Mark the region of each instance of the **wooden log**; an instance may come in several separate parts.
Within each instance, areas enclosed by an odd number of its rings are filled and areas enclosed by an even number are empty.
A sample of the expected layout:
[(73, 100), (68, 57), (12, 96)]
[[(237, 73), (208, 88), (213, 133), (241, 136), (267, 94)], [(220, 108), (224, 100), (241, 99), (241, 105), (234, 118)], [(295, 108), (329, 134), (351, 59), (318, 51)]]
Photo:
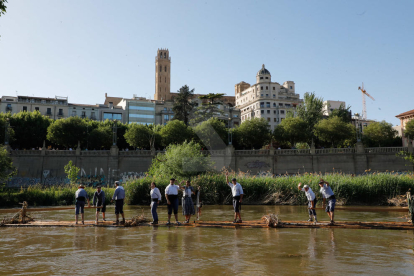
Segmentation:
[[(26, 212), (45, 211), (54, 211), (67, 210), (71, 210), (75, 209), (75, 206), (71, 206), (73, 207), (54, 207), (36, 208), (28, 208), (27, 207)], [(16, 208), (14, 209), (0, 209), (0, 213), (11, 213), (18, 212), (22, 209), (18, 209)], [(83, 208), (88, 209), (102, 208), (102, 206), (89, 206), (91, 207), (86, 206)]]

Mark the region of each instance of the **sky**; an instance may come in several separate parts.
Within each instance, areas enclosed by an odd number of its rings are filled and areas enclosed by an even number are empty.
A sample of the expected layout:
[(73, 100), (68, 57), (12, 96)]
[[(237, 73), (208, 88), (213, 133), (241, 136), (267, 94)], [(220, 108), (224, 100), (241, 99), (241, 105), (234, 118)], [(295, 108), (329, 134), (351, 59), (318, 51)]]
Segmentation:
[(133, 94), (153, 99), (155, 87), (155, 58), (158, 48), (169, 48), (171, 60), (171, 91), (175, 93), (182, 85), (187, 85), (199, 94), (216, 93), (234, 94), (234, 85), (242, 81), (254, 84), (256, 75), (263, 63), (271, 73), (273, 82), (294, 81), (301, 98), (305, 92), (312, 92), (325, 100), (341, 100), (350, 106), (353, 113), (362, 113), (362, 97), (358, 87), (364, 82), (365, 89), (376, 101), (367, 98), (367, 113), (369, 119), (388, 122), (399, 126), (399, 120), (394, 116), (414, 108), (414, 32), (413, 1), (302, 1), (298, 0), (290, 1), (217, 1), (177, 0), (155, 1), (121, 0), (117, 1), (101, 0), (8, 0), (6, 14), (0, 16), (0, 96), (31, 95), (42, 97), (67, 96), (71, 103), (95, 104), (104, 102), (106, 93), (110, 96), (131, 98)]

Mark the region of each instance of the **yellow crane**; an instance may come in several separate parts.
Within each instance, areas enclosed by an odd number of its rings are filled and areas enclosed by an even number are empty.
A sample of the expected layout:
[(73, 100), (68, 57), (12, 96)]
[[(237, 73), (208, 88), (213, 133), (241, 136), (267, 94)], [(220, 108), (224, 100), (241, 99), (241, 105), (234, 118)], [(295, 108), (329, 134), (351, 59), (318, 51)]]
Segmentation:
[(369, 97), (370, 98), (375, 101), (375, 100), (372, 96), (368, 94), (364, 88), (364, 84), (363, 82), (361, 87), (360, 85), (358, 88), (358, 90), (361, 90), (362, 94), (363, 105), (362, 118), (362, 119), (366, 120), (367, 119), (366, 102), (365, 95)]

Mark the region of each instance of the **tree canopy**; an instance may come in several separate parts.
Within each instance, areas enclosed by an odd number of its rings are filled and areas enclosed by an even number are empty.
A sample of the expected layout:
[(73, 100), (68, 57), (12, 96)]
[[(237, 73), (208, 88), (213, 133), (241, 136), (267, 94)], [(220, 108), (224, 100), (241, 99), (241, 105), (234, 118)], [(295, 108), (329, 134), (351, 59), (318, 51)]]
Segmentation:
[(16, 174), (16, 170), (14, 166), (13, 165), (12, 160), (7, 151), (5, 147), (0, 147), (0, 186), (5, 184), (7, 180), (11, 178), (12, 176)]
[(260, 149), (265, 145), (269, 143), (271, 138), (271, 134), (269, 128), (269, 124), (265, 118), (254, 118), (244, 122), (238, 127), (233, 130), (234, 135), (233, 139), (240, 148), (244, 148), (251, 149), (251, 148)]
[(184, 142), (185, 141), (190, 141), (193, 139), (194, 135), (192, 129), (186, 125), (183, 121), (173, 120), (174, 121), (170, 121), (163, 127), (162, 127), (159, 133), (161, 137), (162, 143), (163, 146), (167, 146), (171, 144), (180, 144)]
[(4, 4), (7, 3), (7, 0), (0, 0), (0, 18), (1, 16), (1, 15), (6, 13), (6, 9), (8, 7)]
[(411, 120), (405, 124), (404, 132), (404, 136), (408, 138), (409, 137), (412, 141), (414, 138), (414, 119)]
[(174, 101), (173, 109), (174, 115), (174, 119), (182, 121), (187, 125), (189, 124), (190, 116), (192, 112), (195, 105), (196, 104), (190, 101), (194, 96), (194, 89), (190, 90), (188, 86), (184, 85), (178, 90), (178, 94), (175, 96)]
[(397, 135), (397, 131), (392, 128), (392, 124), (385, 121), (380, 121), (382, 122), (374, 122), (368, 125), (363, 131), (363, 140), (366, 145), (371, 146), (391, 146), (393, 140), (396, 135)]
[(210, 93), (206, 95), (204, 95), (199, 97), (199, 99), (203, 100), (207, 100), (205, 102), (203, 101), (202, 105), (197, 107), (192, 115), (191, 124), (195, 125), (201, 122), (209, 120), (211, 118), (216, 118), (222, 116), (223, 116), (224, 112), (219, 107), (220, 104), (222, 104), (220, 100), (225, 95), (222, 93)]
[(306, 132), (306, 124), (304, 120), (298, 117), (291, 117), (285, 119), (275, 128), (274, 133), (274, 137), (278, 142), (282, 143), (289, 142), (292, 148), (297, 142), (305, 142), (308, 135)]
[(228, 142), (228, 130), (223, 122), (216, 118), (211, 118), (201, 123), (194, 127), (194, 131), (198, 139), (202, 145), (206, 148), (210, 150), (218, 150), (224, 148)]
[(334, 117), (338, 117), (341, 118), (342, 121), (347, 123), (351, 123), (352, 119), (350, 110), (351, 106), (349, 106), (345, 108), (344, 104), (341, 104), (339, 108), (337, 109), (332, 110), (331, 114), (329, 116), (330, 118)]
[(161, 126), (157, 125), (130, 124), (128, 129), (125, 134), (125, 138), (128, 144), (134, 148), (138, 148), (151, 149), (152, 147), (156, 148), (161, 145), (161, 137), (159, 133)]
[(314, 132), (316, 137), (323, 141), (330, 143), (334, 147), (340, 147), (347, 140), (355, 138), (355, 127), (350, 123), (343, 122), (343, 118), (336, 116), (319, 121), (315, 126)]
[(75, 148), (80, 140), (82, 142), (86, 139), (87, 125), (86, 120), (82, 120), (81, 118), (77, 117), (68, 117), (70, 118), (60, 119), (54, 122), (48, 127), (47, 134), (47, 139), (53, 143), (60, 146)]
[(306, 128), (305, 130), (308, 135), (307, 141), (309, 144), (314, 136), (313, 131), (314, 127), (323, 117), (322, 111), (323, 107), (323, 99), (316, 97), (315, 93), (306, 92), (304, 95), (304, 101), (303, 105), (296, 108), (297, 112), (297, 116), (303, 120), (306, 124)]

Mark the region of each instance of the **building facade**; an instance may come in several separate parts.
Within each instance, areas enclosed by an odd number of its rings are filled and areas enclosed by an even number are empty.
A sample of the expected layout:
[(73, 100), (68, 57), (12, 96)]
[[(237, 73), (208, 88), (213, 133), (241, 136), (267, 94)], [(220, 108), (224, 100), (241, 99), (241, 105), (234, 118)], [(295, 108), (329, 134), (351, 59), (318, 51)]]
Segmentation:
[(285, 118), (288, 112), (296, 113), (296, 107), (302, 104), (303, 100), (295, 92), (295, 83), (292, 81), (285, 81), (282, 86), (276, 82), (272, 82), (270, 73), (263, 64), (256, 76), (256, 83), (252, 85), (243, 81), (235, 85), (235, 94), (236, 108), (240, 109), (241, 123), (252, 118), (264, 118), (268, 121), (269, 125), (272, 130)]
[(99, 106), (98, 104), (94, 105), (82, 104), (75, 104), (69, 103), (68, 106), (68, 117), (74, 117), (87, 118), (91, 120), (95, 120), (100, 121), (101, 119), (100, 117)]
[[(409, 142), (409, 139), (404, 134), (405, 127), (408, 122), (414, 119), (414, 110), (411, 110), (400, 114), (395, 117), (399, 119), (400, 119), (401, 133), (402, 135), (403, 147), (407, 147)], [(414, 147), (414, 137), (410, 137), (411, 142)]]
[(323, 109), (322, 109), (324, 117), (325, 116), (329, 116), (332, 112), (333, 110), (338, 109), (342, 106), (342, 108), (346, 108), (346, 103), (343, 101), (336, 101), (328, 100), (323, 102)]

